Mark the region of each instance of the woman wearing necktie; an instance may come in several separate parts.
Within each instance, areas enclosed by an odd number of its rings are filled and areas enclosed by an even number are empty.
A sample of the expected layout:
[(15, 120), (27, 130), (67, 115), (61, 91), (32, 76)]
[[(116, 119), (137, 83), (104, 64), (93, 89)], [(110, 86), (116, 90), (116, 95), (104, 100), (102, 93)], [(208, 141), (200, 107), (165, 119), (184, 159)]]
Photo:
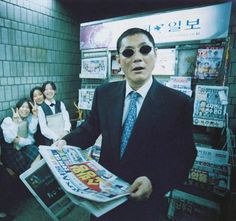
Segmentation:
[(38, 107), (38, 114), (40, 129), (42, 134), (45, 138), (43, 143), (41, 144), (44, 145), (50, 145), (54, 142), (60, 139), (64, 136), (69, 133), (71, 129), (71, 125), (68, 112), (63, 102), (61, 101), (55, 100), (56, 90), (56, 86), (54, 82), (48, 81), (42, 84), (42, 90), (45, 97), (45, 99), (43, 103)]

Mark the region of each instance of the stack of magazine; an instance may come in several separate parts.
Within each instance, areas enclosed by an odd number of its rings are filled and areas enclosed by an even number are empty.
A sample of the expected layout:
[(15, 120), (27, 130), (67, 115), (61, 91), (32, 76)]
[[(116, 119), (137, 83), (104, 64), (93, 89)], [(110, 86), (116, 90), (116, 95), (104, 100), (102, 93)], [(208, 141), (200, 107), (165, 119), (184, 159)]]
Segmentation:
[(167, 214), (168, 218), (172, 220), (181, 221), (219, 221), (220, 219), (220, 208), (219, 204), (210, 200), (194, 195), (178, 190), (174, 189), (170, 195), (169, 193), (169, 206)]
[(63, 148), (59, 149), (55, 147), (47, 146), (39, 146), (39, 150), (56, 179), (73, 203), (82, 207), (94, 215), (98, 217), (125, 202), (129, 194), (128, 190), (130, 185), (107, 170), (90, 157), (83, 151), (80, 148), (72, 146), (64, 146)]
[(194, 186), (200, 189), (206, 190), (206, 191), (215, 193), (219, 195), (224, 196), (230, 189), (230, 174), (231, 172), (229, 164), (229, 155), (227, 151), (207, 148), (197, 146), (198, 153), (192, 169), (190, 171), (188, 179), (186, 183), (188, 185)]

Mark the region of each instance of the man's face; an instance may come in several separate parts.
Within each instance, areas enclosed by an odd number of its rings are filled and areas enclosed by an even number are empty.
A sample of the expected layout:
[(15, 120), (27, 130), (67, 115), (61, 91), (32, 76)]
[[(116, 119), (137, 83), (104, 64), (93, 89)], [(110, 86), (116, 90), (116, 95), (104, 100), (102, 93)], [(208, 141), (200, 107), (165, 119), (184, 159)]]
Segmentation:
[(206, 102), (202, 101), (200, 104), (200, 110), (203, 114), (205, 112), (206, 108)]
[[(131, 87), (136, 90), (143, 86), (151, 76), (153, 70), (155, 65), (156, 57), (156, 52), (152, 44), (149, 40), (146, 35), (142, 34), (136, 34), (134, 35), (128, 36), (124, 38), (121, 42), (120, 54), (119, 54), (117, 59)], [(134, 52), (132, 56), (128, 57), (125, 56), (125, 54), (121, 54), (127, 49), (131, 49)], [(152, 48), (148, 54), (147, 51), (144, 46), (148, 46)]]

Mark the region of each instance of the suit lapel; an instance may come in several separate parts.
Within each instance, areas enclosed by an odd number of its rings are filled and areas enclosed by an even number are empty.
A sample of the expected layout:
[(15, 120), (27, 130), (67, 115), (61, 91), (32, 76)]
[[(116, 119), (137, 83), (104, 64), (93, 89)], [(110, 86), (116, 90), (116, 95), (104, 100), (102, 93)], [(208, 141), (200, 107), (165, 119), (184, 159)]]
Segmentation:
[(111, 148), (113, 148), (113, 149), (114, 156), (117, 161), (119, 159), (120, 151), (119, 147), (120, 145), (120, 141), (122, 129), (122, 121), (123, 111), (125, 92), (125, 81), (123, 81), (119, 87), (115, 88), (112, 94), (113, 95), (108, 98), (108, 115), (109, 127), (110, 140)]

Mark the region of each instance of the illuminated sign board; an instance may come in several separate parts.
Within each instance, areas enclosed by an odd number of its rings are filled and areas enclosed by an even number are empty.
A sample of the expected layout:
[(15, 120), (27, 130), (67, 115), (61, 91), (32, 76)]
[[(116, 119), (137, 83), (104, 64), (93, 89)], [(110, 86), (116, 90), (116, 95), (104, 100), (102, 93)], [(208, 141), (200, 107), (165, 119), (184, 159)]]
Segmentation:
[(231, 2), (220, 4), (182, 10), (148, 14), (149, 15), (136, 15), (129, 18), (125, 17), (118, 17), (118, 18), (94, 22), (82, 23), (80, 27), (80, 45), (81, 49), (104, 48), (115, 49), (117, 38), (126, 30), (130, 28), (137, 27), (148, 30), (153, 36), (157, 44), (188, 41), (226, 38), (228, 34), (228, 29), (231, 10)]

